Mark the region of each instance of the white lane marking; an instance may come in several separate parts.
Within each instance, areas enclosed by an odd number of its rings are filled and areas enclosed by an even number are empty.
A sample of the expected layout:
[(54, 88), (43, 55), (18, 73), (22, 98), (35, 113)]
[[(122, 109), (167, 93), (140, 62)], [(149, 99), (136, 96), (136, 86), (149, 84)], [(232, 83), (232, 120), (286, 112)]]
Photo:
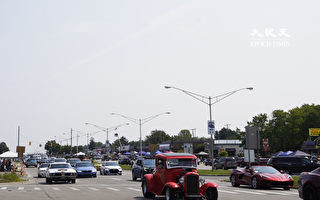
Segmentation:
[(278, 191), (274, 191), (274, 192), (269, 191), (265, 191), (259, 190), (259, 192), (266, 193), (267, 194), (280, 195), (285, 195), (286, 196), (290, 194), (281, 193), (283, 192), (281, 191), (282, 192)]
[(37, 191), (41, 190), (41, 188), (35, 187), (34, 190), (39, 190)]
[(218, 192), (228, 193), (233, 194), (237, 194), (237, 192), (228, 191), (224, 190), (218, 190)]
[(99, 191), (99, 189), (90, 187), (88, 189), (95, 191)]
[(110, 190), (117, 191), (121, 191), (118, 189), (112, 188), (110, 187), (105, 188)]
[(119, 181), (123, 180), (122, 179), (116, 178), (111, 178), (111, 179)]
[(254, 192), (242, 190), (234, 190), (232, 191), (246, 193), (251, 194), (264, 195), (263, 193)]
[(60, 188), (52, 187), (53, 190), (58, 191), (60, 190)]
[(8, 188), (6, 187), (1, 187), (1, 190), (6, 190)]
[(75, 191), (79, 191), (79, 189), (73, 187), (69, 187), (70, 189)]
[(291, 195), (298, 195), (300, 193), (296, 192), (292, 191), (293, 192), (284, 191), (280, 192), (283, 193)]
[(18, 187), (18, 190), (24, 190), (24, 187)]
[(129, 187), (128, 189), (127, 187), (127, 189), (139, 192), (141, 192), (141, 190)]

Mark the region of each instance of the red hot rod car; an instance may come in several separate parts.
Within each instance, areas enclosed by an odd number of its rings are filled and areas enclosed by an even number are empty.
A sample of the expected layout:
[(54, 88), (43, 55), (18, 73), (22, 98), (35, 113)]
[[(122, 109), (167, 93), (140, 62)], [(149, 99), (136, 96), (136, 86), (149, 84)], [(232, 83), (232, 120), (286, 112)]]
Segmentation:
[(142, 181), (142, 190), (144, 197), (151, 198), (155, 197), (155, 195), (165, 195), (166, 199), (200, 199), (217, 200), (218, 197), (217, 184), (211, 182), (205, 183), (204, 178), (200, 178), (197, 172), (196, 168), (197, 166), (196, 161), (197, 157), (191, 154), (177, 153), (164, 153), (156, 155), (156, 167), (153, 174), (146, 174)]

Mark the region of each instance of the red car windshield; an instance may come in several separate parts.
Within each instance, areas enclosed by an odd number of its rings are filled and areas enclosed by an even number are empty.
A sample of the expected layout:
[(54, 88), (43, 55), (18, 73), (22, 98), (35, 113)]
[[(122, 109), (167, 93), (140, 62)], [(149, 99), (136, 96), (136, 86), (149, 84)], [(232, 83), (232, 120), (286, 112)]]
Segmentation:
[(195, 168), (197, 167), (196, 162), (196, 160), (194, 159), (168, 159), (167, 162), (167, 168)]
[(253, 169), (256, 173), (260, 172), (261, 173), (276, 174), (281, 174), (279, 171), (272, 167), (264, 166), (254, 166), (252, 167)]

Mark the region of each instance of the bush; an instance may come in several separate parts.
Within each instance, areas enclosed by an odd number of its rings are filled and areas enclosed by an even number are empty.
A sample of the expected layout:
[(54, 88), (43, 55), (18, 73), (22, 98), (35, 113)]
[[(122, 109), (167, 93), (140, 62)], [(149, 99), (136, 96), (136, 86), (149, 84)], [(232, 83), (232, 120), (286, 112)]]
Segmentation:
[(7, 173), (0, 175), (0, 183), (11, 182), (18, 182), (23, 181), (18, 175), (11, 173)]
[(228, 152), (226, 151), (221, 151), (219, 154), (220, 157), (228, 157)]

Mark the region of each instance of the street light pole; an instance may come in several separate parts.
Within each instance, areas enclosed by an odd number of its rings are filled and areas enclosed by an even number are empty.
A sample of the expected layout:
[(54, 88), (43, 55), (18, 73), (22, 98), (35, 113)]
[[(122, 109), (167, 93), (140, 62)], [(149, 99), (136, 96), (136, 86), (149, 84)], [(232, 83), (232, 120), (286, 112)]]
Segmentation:
[[(244, 90), (253, 90), (253, 87), (242, 88), (229, 92), (219, 95), (213, 97), (209, 96), (209, 97), (195, 93), (185, 90), (176, 87), (168, 86), (163, 86), (167, 89), (175, 89), (180, 91), (202, 102), (208, 105), (209, 107), (209, 115), (210, 123), (212, 120), (212, 105), (217, 103), (226, 98), (239, 91)], [(213, 134), (209, 134), (211, 135), (210, 140), (210, 150), (209, 155), (212, 160), (213, 157)], [(214, 101), (211, 100), (214, 99)]]
[(139, 119), (134, 118), (120, 114), (116, 113), (111, 113), (111, 115), (117, 115), (122, 117), (138, 125), (139, 125), (140, 137), (140, 154), (142, 157), (142, 125), (161, 115), (168, 114), (170, 114), (170, 112), (165, 112), (163, 113), (162, 113), (148, 117), (143, 119), (139, 118)]
[(101, 130), (102, 131), (106, 132), (106, 136), (107, 140), (106, 142), (108, 146), (107, 147), (107, 155), (109, 155), (109, 139), (108, 135), (109, 131), (117, 130), (120, 127), (125, 125), (129, 125), (129, 123), (122, 124), (115, 126), (107, 128), (94, 124), (90, 123), (85, 123), (85, 125), (90, 125), (95, 127)]

